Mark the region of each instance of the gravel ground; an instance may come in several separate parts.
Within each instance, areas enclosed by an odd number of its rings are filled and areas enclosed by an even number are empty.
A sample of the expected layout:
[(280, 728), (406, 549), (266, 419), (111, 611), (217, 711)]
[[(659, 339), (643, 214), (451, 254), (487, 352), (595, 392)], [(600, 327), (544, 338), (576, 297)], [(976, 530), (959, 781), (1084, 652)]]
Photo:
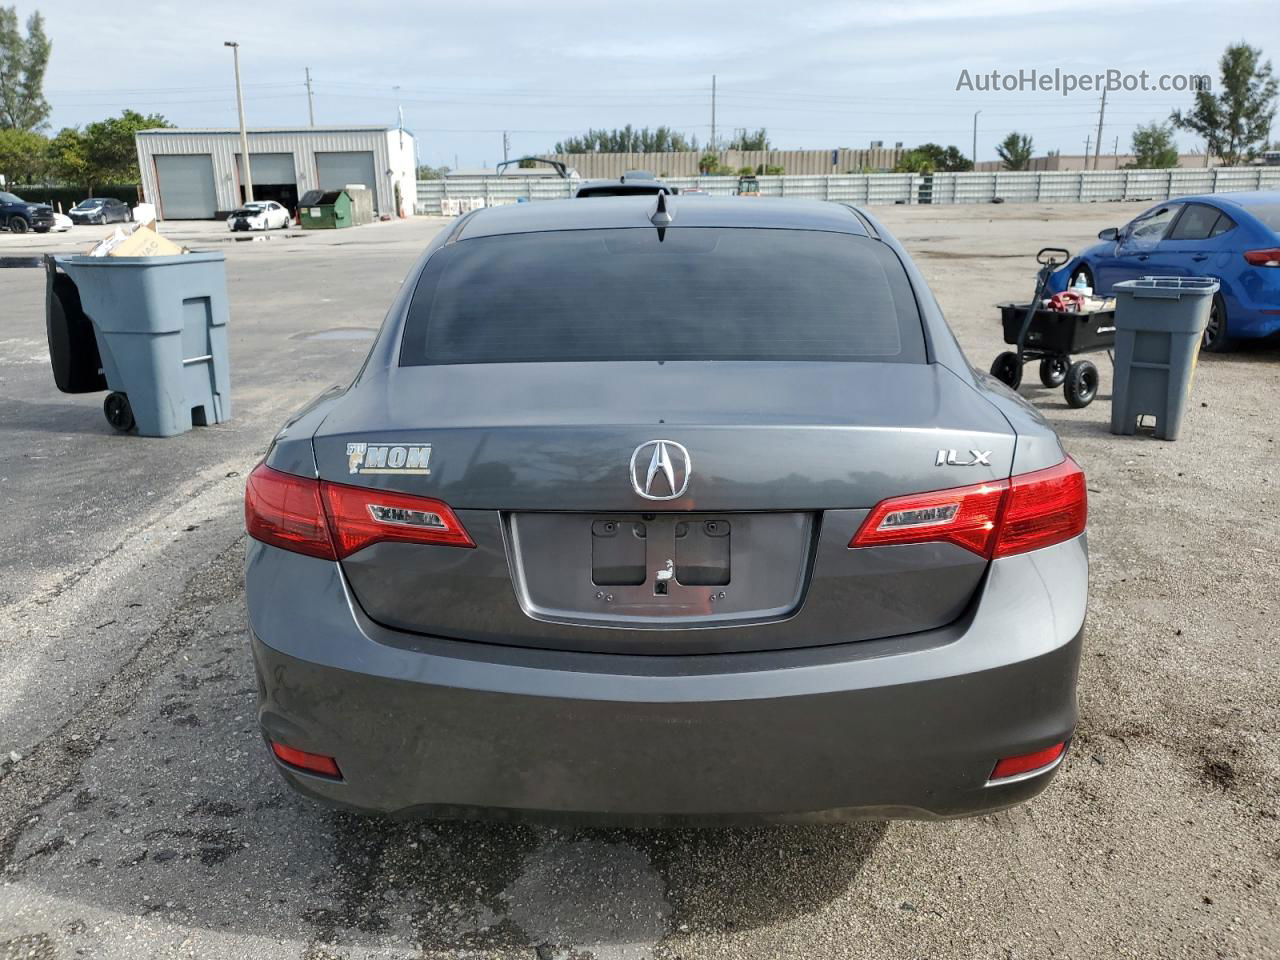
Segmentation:
[[(1080, 691), (1082, 720), (1071, 756), (1047, 793), (1015, 810), (963, 822), (661, 832), (546, 829), (515, 825), (380, 821), (331, 812), (291, 795), (269, 766), (254, 727), (254, 682), (242, 631), (240, 495), (243, 478), (287, 412), (358, 365), (368, 340), (309, 338), (336, 330), (373, 330), (414, 258), (443, 221), (422, 219), (341, 233), (232, 244), (215, 225), (167, 225), (170, 236), (227, 251), (232, 297), (235, 422), (163, 441), (114, 436), (99, 413), (101, 398), (58, 395), (46, 368), (39, 270), (0, 271), (0, 710), (0, 957), (564, 958), (839, 957), (1266, 957), (1280, 955), (1280, 689), (1275, 666), (1280, 485), (1280, 344), (1202, 360), (1179, 442), (1108, 434), (1110, 368), (1103, 357), (1101, 401), (1072, 411), (1059, 391), (1023, 386), (1090, 474), (1093, 594)], [(877, 208), (920, 262), (974, 365), (985, 368), (1002, 347), (992, 303), (1029, 294), (1037, 248), (1052, 243), (1076, 248), (1137, 212), (1132, 205)], [(58, 237), (0, 237), (0, 257), (82, 246), (89, 229)]]

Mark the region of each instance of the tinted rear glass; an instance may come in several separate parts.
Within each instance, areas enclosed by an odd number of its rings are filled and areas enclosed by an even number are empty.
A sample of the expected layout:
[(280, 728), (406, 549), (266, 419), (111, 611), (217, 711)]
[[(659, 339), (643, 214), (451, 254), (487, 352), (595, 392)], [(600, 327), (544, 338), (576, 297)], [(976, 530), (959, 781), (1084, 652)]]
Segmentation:
[(670, 228), (661, 237), (655, 228), (547, 232), (478, 238), (448, 245), (430, 258), (410, 302), (401, 357), (402, 365), (596, 360), (883, 360), (925, 362), (925, 349), (920, 317), (906, 273), (893, 251), (878, 240), (829, 232), (755, 229)]
[(1194, 240), (1207, 239), (1214, 231), (1215, 225), (1221, 216), (1220, 211), (1215, 208), (1201, 204), (1190, 204), (1183, 211), (1169, 236), (1170, 240)]

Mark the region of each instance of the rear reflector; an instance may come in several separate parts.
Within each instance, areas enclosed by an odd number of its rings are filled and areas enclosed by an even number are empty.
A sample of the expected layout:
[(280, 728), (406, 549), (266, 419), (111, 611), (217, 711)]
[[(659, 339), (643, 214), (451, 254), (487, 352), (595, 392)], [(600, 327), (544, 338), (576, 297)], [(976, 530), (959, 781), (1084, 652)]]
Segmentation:
[(291, 551), (330, 560), (343, 559), (374, 543), (386, 541), (469, 547), (475, 545), (451, 509), (439, 500), (367, 488), (349, 486), (283, 473), (259, 463), (247, 480), (245, 496), (245, 529), (254, 539)]
[(1270, 248), (1243, 252), (1243, 256), (1249, 264), (1262, 267), (1280, 267), (1280, 248)]
[(1045, 547), (1074, 538), (1084, 531), (1087, 517), (1087, 497), (1084, 473), (1070, 457), (1056, 466), (1004, 480), (888, 499), (874, 506), (849, 544), (850, 548), (931, 542), (949, 542), (985, 557), (1001, 557)]
[(341, 774), (334, 758), (323, 755), (310, 753), (292, 748), (272, 741), (271, 748), (276, 757), (286, 764), (311, 773), (337, 778), (341, 778)]
[(1066, 746), (1065, 741), (1032, 753), (1000, 759), (996, 764), (988, 781), (996, 781), (1044, 770), (1057, 762), (1064, 753)]

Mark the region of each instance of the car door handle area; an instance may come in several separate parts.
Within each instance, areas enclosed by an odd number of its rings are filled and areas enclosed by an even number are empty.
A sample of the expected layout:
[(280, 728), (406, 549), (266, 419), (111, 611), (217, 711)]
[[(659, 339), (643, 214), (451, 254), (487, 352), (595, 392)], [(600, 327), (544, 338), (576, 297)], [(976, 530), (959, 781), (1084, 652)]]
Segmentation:
[(1140, 261), (1145, 261), (1149, 259), (1150, 254), (1139, 254), (1136, 258)]
[(1210, 256), (1207, 254), (1196, 254), (1192, 256), (1192, 260), (1197, 262), (1201, 262), (1207, 260)]

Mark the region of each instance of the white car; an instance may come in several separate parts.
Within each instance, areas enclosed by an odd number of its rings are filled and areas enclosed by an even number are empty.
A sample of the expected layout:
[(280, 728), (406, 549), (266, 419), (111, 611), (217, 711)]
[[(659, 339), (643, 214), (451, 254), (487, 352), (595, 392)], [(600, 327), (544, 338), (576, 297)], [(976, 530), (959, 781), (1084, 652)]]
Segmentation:
[(275, 201), (255, 201), (244, 205), (231, 213), (226, 220), (230, 231), (256, 230), (265, 230), (290, 227), (291, 217), (287, 209)]

